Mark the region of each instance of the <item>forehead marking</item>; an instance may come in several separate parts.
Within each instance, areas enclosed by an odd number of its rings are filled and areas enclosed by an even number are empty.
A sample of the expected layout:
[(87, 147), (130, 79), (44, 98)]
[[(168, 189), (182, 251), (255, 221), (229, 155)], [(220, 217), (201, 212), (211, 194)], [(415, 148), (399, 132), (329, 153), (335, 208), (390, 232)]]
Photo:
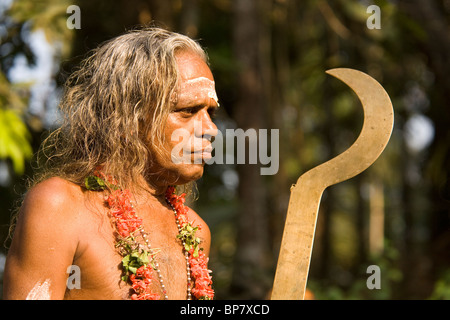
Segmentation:
[(197, 77), (199, 78), (190, 79), (185, 82), (185, 83), (191, 85), (200, 82), (205, 82), (214, 88), (215, 82), (205, 77)]
[(206, 93), (209, 98), (213, 99), (216, 103), (218, 105), (219, 105), (218, 98), (215, 89), (215, 82), (205, 77), (197, 77), (199, 78), (190, 79), (185, 81), (185, 85), (189, 86), (193, 86), (197, 84), (201, 85), (202, 86), (199, 90)]

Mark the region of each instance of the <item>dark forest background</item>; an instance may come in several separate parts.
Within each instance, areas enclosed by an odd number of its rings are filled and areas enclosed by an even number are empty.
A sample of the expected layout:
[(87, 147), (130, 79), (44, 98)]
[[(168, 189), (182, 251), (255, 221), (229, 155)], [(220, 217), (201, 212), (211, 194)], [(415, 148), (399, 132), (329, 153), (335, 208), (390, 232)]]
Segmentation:
[[(382, 84), (391, 97), (395, 112), (395, 126), (389, 145), (376, 163), (361, 175), (326, 190), (321, 202), (308, 287), (315, 299), (450, 299), (450, 293), (450, 62), (450, 0), (333, 1), (257, 0), (1, 0), (0, 10), (0, 241), (6, 240), (12, 207), (25, 189), (25, 179), (33, 173), (33, 155), (46, 133), (57, 124), (55, 109), (63, 82), (86, 54), (102, 42), (141, 25), (152, 24), (186, 34), (199, 41), (208, 53), (221, 106), (217, 122), (220, 129), (231, 128), (279, 129), (279, 172), (271, 176), (260, 175), (260, 165), (207, 165), (205, 176), (198, 182), (199, 200), (192, 205), (210, 226), (212, 237), (210, 267), (213, 271), (217, 299), (267, 299), (272, 284), (291, 187), (301, 174), (338, 154), (350, 146), (358, 135), (362, 125), (362, 109), (355, 94), (339, 81), (325, 74), (326, 70), (337, 67), (353, 68), (368, 73)], [(369, 290), (366, 285), (368, 265), (379, 265), (381, 272), (381, 289)], [(81, 8), (81, 29), (69, 29), (66, 23), (71, 14), (65, 11), (71, 4)], [(374, 4), (380, 7), (380, 29), (369, 29), (366, 23), (371, 15), (367, 8)], [(40, 54), (35, 39), (46, 39), (48, 50)], [(6, 248), (1, 248), (0, 271), (3, 267)], [(32, 70), (28, 78), (25, 70)]]

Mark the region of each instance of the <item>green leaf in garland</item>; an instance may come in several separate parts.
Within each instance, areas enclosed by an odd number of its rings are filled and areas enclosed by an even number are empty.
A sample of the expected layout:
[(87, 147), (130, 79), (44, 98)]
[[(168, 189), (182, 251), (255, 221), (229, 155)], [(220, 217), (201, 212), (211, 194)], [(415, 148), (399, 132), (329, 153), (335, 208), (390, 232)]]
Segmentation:
[(123, 281), (127, 281), (130, 273), (136, 274), (138, 268), (142, 266), (146, 266), (150, 263), (154, 269), (156, 269), (154, 265), (153, 261), (154, 260), (150, 261), (148, 252), (144, 250), (134, 250), (122, 259), (122, 266), (124, 274), (125, 275), (121, 277)]
[(199, 256), (198, 251), (199, 251), (199, 247), (197, 244), (194, 248), (193, 257), (197, 258)]
[(128, 271), (133, 272), (131, 273), (135, 274), (138, 268), (133, 266), (129, 266), (128, 269)]
[(93, 191), (97, 191), (104, 190), (108, 187), (107, 186), (106, 182), (102, 179), (96, 176), (89, 176), (85, 178), (85, 185), (86, 189)]
[(124, 267), (127, 267), (130, 261), (130, 255), (126, 255), (122, 260), (122, 263)]
[(141, 265), (146, 265), (150, 263), (147, 251), (143, 251), (140, 255), (139, 258), (139, 262), (143, 264)]

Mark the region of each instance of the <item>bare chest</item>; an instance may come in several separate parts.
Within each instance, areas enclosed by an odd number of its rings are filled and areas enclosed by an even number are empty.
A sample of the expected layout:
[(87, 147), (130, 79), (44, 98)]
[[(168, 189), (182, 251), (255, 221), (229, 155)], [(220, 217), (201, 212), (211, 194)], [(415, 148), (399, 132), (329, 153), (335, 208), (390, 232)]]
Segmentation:
[[(80, 289), (66, 289), (66, 299), (129, 299), (132, 293), (130, 284), (121, 280), (122, 272), (122, 257), (115, 245), (114, 228), (106, 213), (91, 217), (91, 223), (87, 223), (80, 242), (78, 253), (73, 262), (79, 267), (81, 277)], [(162, 299), (164, 295), (163, 290), (167, 292), (169, 299), (187, 299), (187, 277), (186, 260), (181, 242), (177, 237), (178, 231), (173, 214), (168, 210), (141, 210), (141, 217), (145, 217), (143, 225), (146, 232), (149, 245), (156, 253), (155, 260), (158, 270), (152, 270), (152, 281), (150, 285), (153, 293), (158, 293)], [(139, 236), (136, 240), (144, 245), (144, 240)]]

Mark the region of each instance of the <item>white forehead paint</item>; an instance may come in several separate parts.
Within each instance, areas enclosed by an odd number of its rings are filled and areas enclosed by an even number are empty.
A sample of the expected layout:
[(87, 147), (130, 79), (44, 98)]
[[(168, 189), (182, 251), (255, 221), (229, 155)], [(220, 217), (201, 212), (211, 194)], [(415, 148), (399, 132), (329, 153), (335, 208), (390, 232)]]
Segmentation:
[[(205, 77), (197, 77), (199, 78), (190, 79), (186, 81), (185, 82), (185, 86), (187, 86), (191, 87), (195, 86), (197, 87), (196, 89), (202, 93), (205, 93), (208, 97), (212, 99), (219, 105), (218, 98), (215, 89), (215, 82)], [(197, 98), (197, 95), (194, 97)]]
[(43, 283), (39, 282), (36, 283), (36, 284), (29, 293), (26, 298), (26, 300), (50, 300), (51, 295), (50, 284), (51, 283), (50, 279), (46, 279)]
[(205, 83), (210, 85), (210, 86), (214, 87), (215, 83), (215, 82), (205, 77), (197, 77), (199, 78), (190, 79), (185, 82), (187, 84), (192, 84), (200, 82), (205, 82)]
[(218, 98), (216, 93), (215, 90), (213, 91), (208, 92), (208, 97), (212, 99), (216, 102), (217, 106), (219, 106)]

